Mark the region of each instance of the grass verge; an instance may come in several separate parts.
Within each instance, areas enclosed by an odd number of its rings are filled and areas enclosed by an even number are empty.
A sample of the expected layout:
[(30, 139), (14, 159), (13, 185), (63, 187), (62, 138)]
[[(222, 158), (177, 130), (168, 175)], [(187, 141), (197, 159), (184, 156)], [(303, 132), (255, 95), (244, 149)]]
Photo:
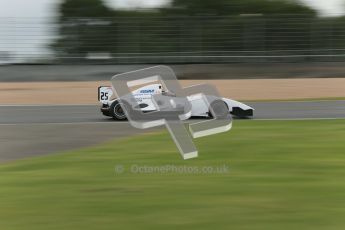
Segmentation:
[[(235, 121), (233, 129), (229, 132), (194, 140), (200, 153), (199, 158), (185, 161), (181, 159), (168, 133), (151, 134), (109, 143), (92, 148), (9, 163), (0, 166), (0, 229), (6, 230), (11, 229), (41, 230), (54, 229), (99, 229), (177, 229), (181, 228), (194, 229), (256, 229), (260, 230), (293, 229), (345, 229), (345, 120), (301, 121), (247, 121)], [(166, 165), (177, 167), (215, 168), (225, 165), (229, 167), (229, 172), (205, 173), (170, 172), (166, 173), (135, 173), (134, 167), (155, 167)], [(119, 166), (123, 166), (124, 172), (116, 172)]]

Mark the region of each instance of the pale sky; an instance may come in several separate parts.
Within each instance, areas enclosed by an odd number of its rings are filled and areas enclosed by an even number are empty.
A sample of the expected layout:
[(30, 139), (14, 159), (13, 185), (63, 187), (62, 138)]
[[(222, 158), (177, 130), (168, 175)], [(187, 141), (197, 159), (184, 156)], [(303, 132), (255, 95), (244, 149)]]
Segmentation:
[[(319, 11), (320, 15), (325, 16), (330, 16), (343, 15), (345, 12), (345, 0), (298, 0), (300, 1), (305, 4), (306, 4)], [(170, 2), (169, 0), (144, 0), (146, 1), (138, 0), (103, 0), (110, 6), (128, 8), (135, 6), (138, 7), (155, 7), (160, 6), (166, 4)]]
[[(62, 1), (58, 0), (0, 0), (0, 17), (44, 17), (52, 15), (54, 11), (54, 7)], [(322, 16), (342, 15), (345, 14), (345, 0), (299, 0), (302, 2), (318, 10)], [(169, 0), (108, 0), (104, 0), (105, 3), (110, 6), (126, 8), (135, 7), (154, 7), (163, 5), (169, 2)]]
[(344, 15), (345, 13), (345, 0), (301, 0), (301, 2), (302, 2), (317, 10), (320, 14), (322, 16), (333, 16)]

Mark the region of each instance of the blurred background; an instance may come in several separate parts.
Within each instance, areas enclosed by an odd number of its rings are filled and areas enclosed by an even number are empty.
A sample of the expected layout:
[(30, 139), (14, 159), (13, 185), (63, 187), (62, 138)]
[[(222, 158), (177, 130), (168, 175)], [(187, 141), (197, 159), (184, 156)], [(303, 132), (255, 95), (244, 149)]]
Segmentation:
[[(345, 70), (343, 63), (345, 59), (345, 2), (341, 0), (221, 0), (214, 1), (206, 0), (152, 0), (148, 1), (130, 0), (38, 0), (34, 1), (0, 0), (0, 80), (14, 81), (20, 80), (106, 80), (116, 73), (133, 69), (133, 65), (143, 65), (164, 64), (173, 65), (180, 78), (268, 78), (323, 77), (343, 77)], [(17, 72), (19, 64), (22, 71)], [(63, 66), (67, 71), (60, 71)]]

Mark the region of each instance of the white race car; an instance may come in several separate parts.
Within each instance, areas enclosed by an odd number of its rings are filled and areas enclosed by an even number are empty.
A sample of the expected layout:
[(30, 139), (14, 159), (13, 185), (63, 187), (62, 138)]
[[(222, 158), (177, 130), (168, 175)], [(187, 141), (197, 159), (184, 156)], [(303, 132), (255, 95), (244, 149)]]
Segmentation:
[[(165, 96), (173, 96), (173, 94), (163, 90), (162, 84), (151, 84), (139, 88), (131, 92), (133, 96), (136, 100), (138, 105), (137, 108), (131, 108), (145, 112), (156, 111), (157, 109), (153, 101), (152, 96), (157, 94)], [(100, 86), (98, 89), (98, 99), (100, 103), (102, 103), (101, 111), (103, 115), (111, 117), (116, 120), (126, 120), (126, 115), (118, 99), (114, 98), (114, 94), (111, 86)], [(244, 118), (253, 116), (254, 108), (240, 102), (231, 99), (225, 98), (221, 98), (219, 99), (226, 104), (227, 111), (223, 111), (227, 114), (229, 113), (237, 117)], [(193, 95), (186, 97), (192, 106), (191, 113), (191, 117), (212, 117), (209, 106), (205, 102), (201, 96), (199, 94)]]

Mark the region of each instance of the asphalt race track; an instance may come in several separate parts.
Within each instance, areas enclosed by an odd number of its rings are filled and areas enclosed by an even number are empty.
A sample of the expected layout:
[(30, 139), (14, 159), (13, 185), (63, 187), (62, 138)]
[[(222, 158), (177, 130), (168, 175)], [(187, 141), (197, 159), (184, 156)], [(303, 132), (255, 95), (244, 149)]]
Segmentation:
[[(98, 144), (108, 140), (151, 131), (153, 129), (143, 130), (135, 129), (127, 122), (117, 122), (102, 116), (99, 110), (99, 106), (93, 105), (73, 105), (41, 106), (0, 106), (0, 162), (12, 160), (51, 153)], [(280, 102), (258, 102), (246, 103), (255, 108), (254, 119), (260, 119), (264, 120), (271, 119), (287, 120), (292, 119), (326, 119), (345, 118), (345, 100), (340, 101), (322, 101)]]

